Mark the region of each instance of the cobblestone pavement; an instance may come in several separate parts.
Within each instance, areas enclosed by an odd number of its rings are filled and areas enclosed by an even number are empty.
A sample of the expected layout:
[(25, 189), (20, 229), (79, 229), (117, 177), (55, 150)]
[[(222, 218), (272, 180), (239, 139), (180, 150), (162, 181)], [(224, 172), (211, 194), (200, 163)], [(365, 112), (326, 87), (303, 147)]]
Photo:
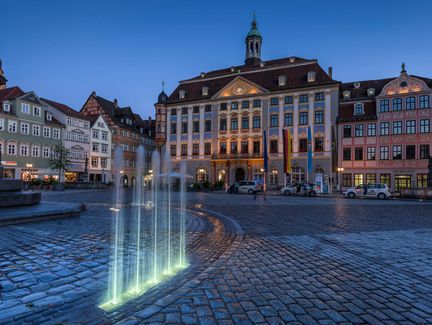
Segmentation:
[(432, 203), (409, 201), (388, 201), (285, 197), (268, 197), (266, 202), (261, 195), (254, 202), (251, 196), (210, 193), (189, 194), (189, 202), (195, 213), (188, 218), (188, 248), (191, 266), (179, 275), (111, 313), (105, 313), (97, 307), (101, 294), (106, 289), (106, 279), (110, 222), (106, 211), (111, 195), (110, 191), (83, 191), (59, 194), (55, 193), (44, 194), (44, 200), (82, 202), (89, 207), (80, 218), (35, 223), (18, 226), (0, 227), (0, 324), (24, 323), (69, 324), (110, 323), (129, 324), (144, 323), (223, 324), (284, 323), (323, 324), (365, 323), (376, 324), (432, 324)]

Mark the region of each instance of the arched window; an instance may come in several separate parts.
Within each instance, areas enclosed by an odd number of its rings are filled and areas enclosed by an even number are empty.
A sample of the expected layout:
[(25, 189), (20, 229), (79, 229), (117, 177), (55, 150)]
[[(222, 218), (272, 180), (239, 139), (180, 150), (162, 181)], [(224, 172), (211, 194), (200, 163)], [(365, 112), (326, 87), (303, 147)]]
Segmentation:
[(300, 182), (305, 181), (305, 172), (303, 168), (301, 167), (293, 167), (292, 170), (291, 177), (291, 181), (294, 182)]
[(207, 169), (203, 168), (199, 168), (196, 170), (196, 174), (195, 176), (196, 182), (207, 182), (208, 180), (208, 173)]

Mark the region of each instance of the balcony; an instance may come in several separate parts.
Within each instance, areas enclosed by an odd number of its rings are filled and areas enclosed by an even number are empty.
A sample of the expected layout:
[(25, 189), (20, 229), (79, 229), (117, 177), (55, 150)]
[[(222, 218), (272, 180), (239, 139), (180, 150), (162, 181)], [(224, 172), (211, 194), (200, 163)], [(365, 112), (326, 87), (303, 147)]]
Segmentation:
[(220, 153), (218, 154), (214, 154), (212, 155), (212, 159), (224, 159), (237, 160), (252, 159), (263, 158), (263, 155), (260, 153), (226, 153), (224, 154)]

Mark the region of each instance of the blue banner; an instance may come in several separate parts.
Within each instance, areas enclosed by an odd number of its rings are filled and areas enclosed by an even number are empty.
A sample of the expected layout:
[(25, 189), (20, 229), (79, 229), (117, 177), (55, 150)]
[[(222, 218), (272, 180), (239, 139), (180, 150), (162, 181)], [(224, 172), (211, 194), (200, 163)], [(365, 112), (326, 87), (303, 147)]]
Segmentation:
[(266, 130), (264, 130), (263, 133), (263, 138), (264, 144), (263, 149), (264, 167), (264, 171), (266, 172), (268, 168), (268, 162), (267, 145)]
[[(308, 177), (309, 179), (312, 175), (313, 170), (312, 145), (312, 139), (311, 128), (309, 125), (308, 130), (308, 135), (307, 142), (308, 140), (308, 145), (307, 150), (308, 148), (307, 155), (307, 165)], [(310, 179), (307, 180), (310, 181)]]

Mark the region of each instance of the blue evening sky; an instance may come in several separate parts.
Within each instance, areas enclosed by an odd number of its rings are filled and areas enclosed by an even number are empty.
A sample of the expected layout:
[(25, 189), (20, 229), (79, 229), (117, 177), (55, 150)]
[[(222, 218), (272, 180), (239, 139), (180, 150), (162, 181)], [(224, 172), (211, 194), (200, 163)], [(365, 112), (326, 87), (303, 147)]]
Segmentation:
[(244, 57), (244, 39), (250, 27), (253, 11), (256, 11), (258, 26), (263, 36), (262, 56), (265, 60), (291, 56), (317, 59), (324, 69), (333, 65), (334, 78), (343, 82), (397, 76), (403, 60), (406, 64), (408, 73), (432, 77), (432, 44), (430, 34), (431, 1), (328, 0), (324, 1), (252, 1), (248, 0), (200, 1), (134, 1), (130, 0), (106, 1), (13, 0), (1, 2), (0, 56), (10, 86), (18, 85), (26, 91), (34, 90), (38, 95), (62, 102), (79, 110), (93, 89), (107, 99), (118, 98), (120, 106), (130, 106), (144, 117), (154, 114), (153, 105), (161, 89), (161, 81), (165, 80), (167, 92), (172, 92), (179, 80), (190, 78), (202, 72), (242, 64)]

